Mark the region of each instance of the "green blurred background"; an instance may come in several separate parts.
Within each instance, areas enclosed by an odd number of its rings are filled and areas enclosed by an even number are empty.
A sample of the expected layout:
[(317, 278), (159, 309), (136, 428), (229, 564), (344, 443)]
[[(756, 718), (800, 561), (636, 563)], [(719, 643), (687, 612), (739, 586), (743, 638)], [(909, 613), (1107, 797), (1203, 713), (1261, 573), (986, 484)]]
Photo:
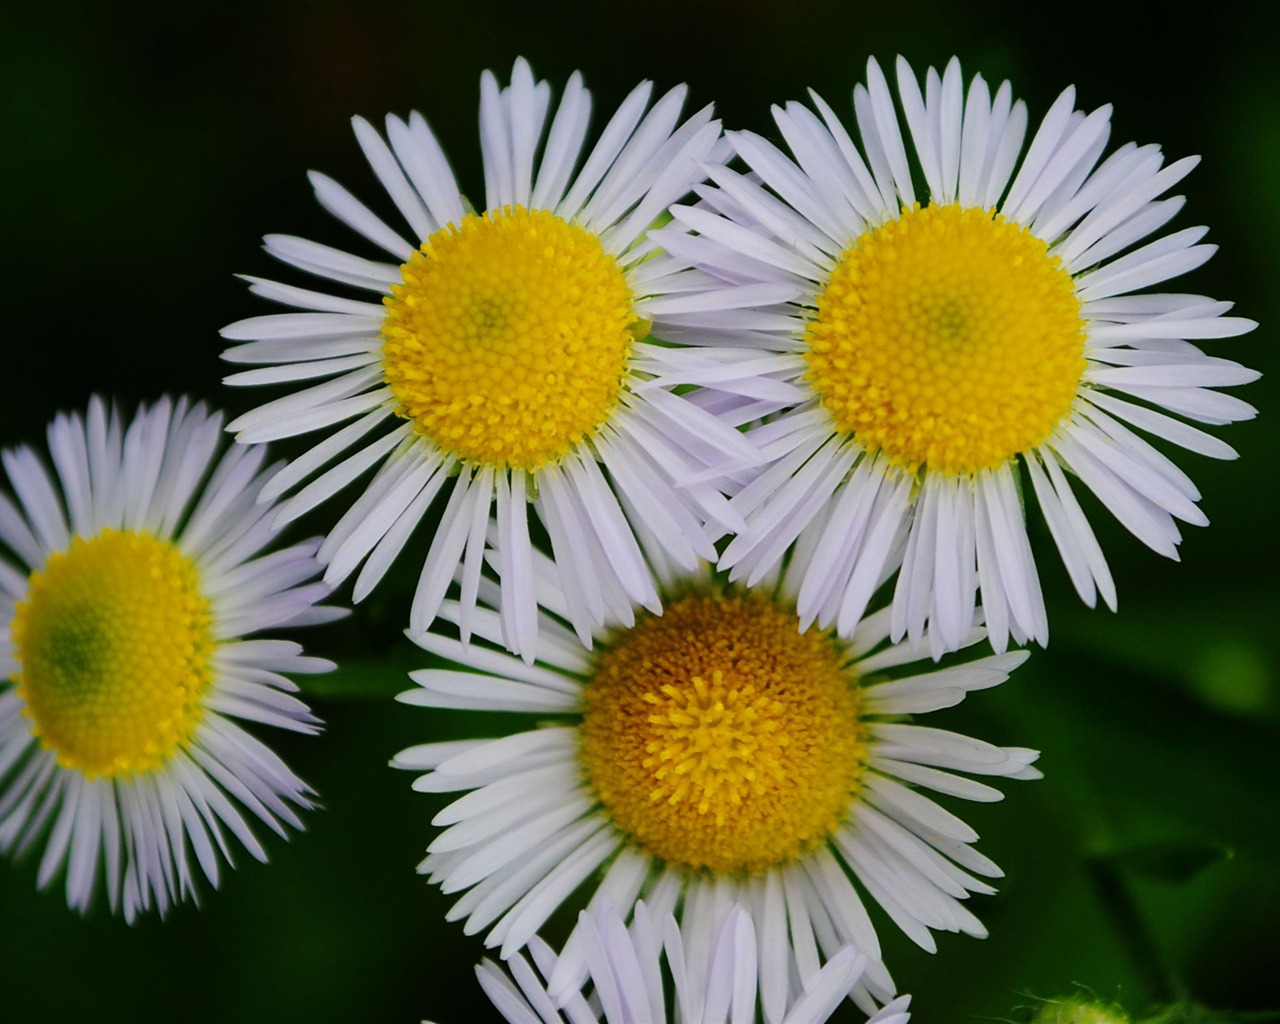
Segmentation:
[[(596, 96), (597, 125), (639, 78), (691, 83), (693, 104), (715, 101), (726, 124), (773, 134), (767, 107), (815, 88), (842, 111), (868, 57), (908, 56), (919, 70), (959, 54), (966, 73), (1011, 80), (1036, 120), (1069, 82), (1084, 109), (1115, 103), (1113, 141), (1161, 142), (1170, 158), (1199, 153), (1205, 161), (1179, 189), (1190, 201), (1174, 227), (1207, 223), (1222, 252), (1175, 288), (1230, 299), (1262, 329), (1209, 347), (1271, 374), (1276, 365), (1271, 326), (1280, 321), (1280, 78), (1274, 60), (1278, 7), (1214, 2), (1185, 23), (1168, 8), (1017, 3), (868, 4), (839, 0), (614, 3), (498, 2), (39, 5), (12, 1), (0, 7), (0, 248), (6, 401), (0, 402), (0, 445), (38, 441), (55, 411), (81, 408), (95, 390), (133, 404), (181, 390), (241, 412), (264, 396), (222, 389), (219, 326), (270, 310), (232, 272), (300, 277), (277, 268), (258, 248), (263, 232), (287, 232), (364, 252), (312, 199), (303, 172), (321, 168), (380, 211), (386, 204), (349, 131), (349, 115), (423, 110), (469, 192), (481, 194), (476, 119), (479, 71), (506, 73), (519, 53), (557, 88), (578, 67)], [(1280, 826), (1276, 794), (1280, 704), (1275, 455), (1280, 437), (1270, 376), (1242, 393), (1267, 415), (1220, 433), (1242, 452), (1239, 464), (1180, 457), (1202, 488), (1210, 529), (1188, 531), (1181, 565), (1153, 556), (1091, 506), (1120, 588), (1121, 614), (1090, 613), (1075, 599), (1043, 528), (1035, 526), (1054, 638), (1007, 686), (930, 720), (998, 742), (1042, 748), (1045, 782), (1008, 786), (1004, 804), (962, 808), (1009, 877), (974, 908), (993, 932), (986, 942), (944, 935), (934, 958), (884, 929), (891, 967), (922, 1023), (1001, 1019), (1029, 998), (1086, 989), (1142, 1010), (1144, 993), (1090, 883), (1086, 858), (1158, 842), (1230, 847), (1235, 855), (1178, 884), (1129, 874), (1138, 909), (1195, 997), (1214, 1006), (1261, 1010), (1279, 1005)], [(217, 893), (130, 928), (98, 908), (84, 920), (67, 910), (60, 890), (34, 892), (35, 858), (0, 865), (0, 1021), (473, 1021), (496, 1019), (470, 973), (482, 946), (442, 920), (449, 902), (413, 874), (443, 800), (416, 794), (386, 760), (404, 745), (494, 729), (483, 716), (444, 717), (389, 701), (421, 656), (400, 634), (412, 570), (382, 588), (349, 622), (304, 639), (312, 651), (342, 660), (343, 672), (311, 690), (328, 727), (322, 738), (271, 738), (324, 804), (289, 843), (268, 837), (269, 866), (242, 856)], [(335, 503), (309, 525), (322, 532), (340, 513)]]

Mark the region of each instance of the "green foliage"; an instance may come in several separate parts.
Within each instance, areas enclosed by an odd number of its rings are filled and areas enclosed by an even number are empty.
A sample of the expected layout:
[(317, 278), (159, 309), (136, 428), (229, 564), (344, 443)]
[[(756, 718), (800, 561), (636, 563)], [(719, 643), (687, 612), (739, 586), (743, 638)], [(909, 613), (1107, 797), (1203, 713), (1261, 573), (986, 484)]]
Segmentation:
[(1234, 850), (1222, 843), (1190, 839), (1186, 840), (1144, 844), (1111, 854), (1101, 859), (1109, 860), (1115, 867), (1152, 880), (1173, 884), (1180, 884), (1189, 882), (1210, 866), (1229, 860), (1234, 856)]

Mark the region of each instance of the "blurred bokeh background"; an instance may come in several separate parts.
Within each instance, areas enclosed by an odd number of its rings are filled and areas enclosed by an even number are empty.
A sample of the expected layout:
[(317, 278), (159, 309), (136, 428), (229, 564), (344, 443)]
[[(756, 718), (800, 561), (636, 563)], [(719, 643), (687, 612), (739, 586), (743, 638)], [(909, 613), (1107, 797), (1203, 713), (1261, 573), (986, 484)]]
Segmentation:
[[(641, 77), (692, 85), (692, 104), (714, 101), (727, 125), (774, 135), (767, 107), (815, 88), (842, 111), (871, 54), (885, 62), (903, 52), (919, 70), (959, 54), (966, 73), (1011, 80), (1036, 122), (1062, 88), (1074, 82), (1083, 109), (1114, 103), (1112, 142), (1160, 142), (1170, 158), (1201, 153), (1205, 161), (1178, 189), (1190, 198), (1174, 227), (1208, 224), (1221, 253), (1174, 288), (1237, 301), (1236, 312), (1263, 322), (1257, 333), (1208, 346), (1270, 375), (1242, 392), (1265, 415), (1220, 433), (1242, 453), (1236, 464), (1179, 456), (1201, 487), (1210, 528), (1188, 530), (1179, 565), (1157, 558), (1090, 505), (1119, 585), (1120, 615), (1081, 608), (1042, 528), (1032, 537), (1043, 564), (1053, 641), (1009, 683), (931, 721), (997, 742), (1042, 748), (1045, 782), (1008, 787), (1003, 804), (963, 808), (1008, 878), (975, 908), (993, 933), (986, 942), (943, 935), (936, 957), (917, 951), (885, 924), (889, 963), (923, 1023), (1002, 1019), (1032, 998), (1085, 989), (1143, 1010), (1145, 991), (1090, 877), (1097, 859), (1158, 844), (1169, 856), (1128, 855), (1121, 873), (1161, 952), (1202, 1003), (1245, 1010), (1280, 1005), (1276, 932), (1280, 909), (1280, 674), (1274, 329), (1280, 317), (1280, 81), (1274, 57), (1280, 6), (1216, 2), (1185, 23), (1170, 8), (983, 2), (872, 4), (835, 0), (568, 4), (554, 0), (211, 4), (40, 4), (17, 1), (0, 5), (0, 380), (0, 445), (42, 441), (46, 421), (100, 391), (129, 407), (165, 392), (187, 392), (237, 413), (264, 397), (222, 388), (220, 326), (270, 309), (232, 275), (277, 272), (258, 244), (263, 232), (288, 232), (363, 253), (357, 240), (316, 206), (304, 177), (310, 167), (332, 174), (378, 210), (387, 206), (353, 139), (348, 118), (419, 109), (430, 119), (466, 189), (481, 194), (476, 120), (479, 72), (506, 74), (520, 53), (558, 89), (573, 69), (583, 69), (601, 121)], [(449, 902), (413, 874), (443, 800), (416, 794), (386, 760), (408, 744), (494, 730), (483, 717), (435, 715), (390, 701), (422, 656), (400, 635), (410, 571), (385, 586), (346, 623), (304, 639), (311, 651), (343, 661), (343, 672), (310, 688), (328, 730), (318, 739), (272, 738), (324, 805), (289, 843), (268, 836), (269, 865), (242, 856), (217, 893), (129, 928), (98, 907), (84, 919), (67, 911), (60, 890), (35, 892), (35, 858), (0, 864), (0, 1021), (466, 1021), (496, 1020), (471, 975), (483, 946), (442, 919)], [(335, 506), (308, 525), (321, 532), (340, 514)]]

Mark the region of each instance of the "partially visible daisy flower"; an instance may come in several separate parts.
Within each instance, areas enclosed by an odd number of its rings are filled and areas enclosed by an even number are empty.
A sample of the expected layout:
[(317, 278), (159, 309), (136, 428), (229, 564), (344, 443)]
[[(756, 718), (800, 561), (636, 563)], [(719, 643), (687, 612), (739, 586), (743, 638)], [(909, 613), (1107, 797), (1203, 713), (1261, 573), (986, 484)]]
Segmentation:
[[(757, 1018), (757, 946), (751, 914), (732, 903), (714, 927), (711, 948), (705, 953), (690, 948), (673, 916), (668, 915), (660, 931), (643, 901), (637, 902), (629, 929), (618, 909), (606, 903), (595, 918), (582, 911), (578, 925), (586, 943), (591, 992), (576, 991), (557, 1002), (551, 999), (546, 985), (555, 972), (557, 957), (537, 935), (527, 947), (534, 965), (518, 952), (502, 967), (487, 959), (476, 969), (480, 984), (510, 1024), (582, 1024), (667, 1024), (752, 1024)], [(782, 1024), (823, 1024), (851, 990), (866, 963), (866, 956), (846, 946), (803, 984), (797, 982), (794, 997), (785, 1008)], [(907, 1024), (910, 997), (899, 998), (874, 1015), (867, 1024)], [(661, 961), (665, 959), (672, 984), (665, 984)]]
[(222, 335), (240, 343), (223, 354), (228, 361), (267, 366), (227, 377), (235, 385), (291, 383), (333, 378), (262, 406), (230, 424), (241, 442), (263, 441), (336, 428), (267, 486), (265, 500), (283, 494), (332, 464), (283, 503), (278, 520), (287, 521), (323, 502), (374, 465), (378, 473), (323, 543), (327, 582), (338, 584), (365, 562), (353, 588), (358, 602), (377, 584), (439, 493), (450, 493), (412, 601), (410, 629), (421, 634), (431, 625), (461, 562), (462, 632), (468, 634), (492, 507), (503, 588), (501, 611), (506, 646), (531, 658), (536, 617), (527, 508), (531, 505), (550, 539), (574, 626), (585, 642), (609, 613), (616, 618), (635, 604), (656, 608), (658, 597), (638, 533), (642, 529), (663, 556), (689, 567), (716, 554), (705, 525), (717, 534), (743, 525), (705, 476), (713, 467), (754, 465), (759, 455), (734, 427), (668, 389), (646, 386), (654, 377), (679, 378), (685, 354), (649, 337), (678, 340), (679, 330), (664, 331), (664, 317), (691, 304), (685, 293), (706, 286), (702, 276), (663, 256), (647, 238), (647, 229), (729, 152), (708, 106), (680, 124), (685, 87), (672, 89), (649, 108), (652, 85), (645, 81), (628, 96), (589, 152), (584, 147), (592, 100), (575, 73), (550, 120), (550, 88), (520, 59), (506, 89), (487, 71), (481, 79), (480, 125), (486, 192), (483, 212), (473, 213), (423, 117), (386, 118), (387, 140), (359, 117), (353, 123), (364, 154), (410, 230), (411, 243), (325, 175), (311, 175), (318, 200), (345, 224), (393, 256), (395, 263), (374, 262), (296, 237), (267, 236), (266, 250), (291, 266), (376, 295), (361, 301), (252, 278), (253, 292), (306, 312), (262, 316), (229, 325)]
[(234, 446), (218, 457), (223, 418), (183, 399), (143, 407), (127, 425), (95, 397), (85, 417), (59, 415), (47, 431), (54, 477), (30, 447), (5, 450), (1, 460), (18, 502), (0, 492), (0, 540), (18, 562), (0, 561), (0, 849), (23, 851), (45, 836), (37, 883), (44, 888), (64, 869), (67, 904), (83, 912), (102, 879), (109, 907), (129, 918), (195, 896), (195, 866), (216, 887), (222, 859), (231, 860), (228, 833), (260, 861), (267, 855), (248, 822), (254, 817), (279, 834), (302, 824), (295, 810), (311, 807), (311, 791), (275, 753), (234, 719), (312, 734), (318, 725), (285, 674), (329, 671), (331, 662), (304, 656), (293, 641), (244, 637), (279, 627), (328, 621), (343, 613), (317, 604), (330, 590), (317, 580), (316, 540), (269, 552), (271, 507), (255, 501), (274, 468), (262, 469), (266, 448)]
[[(425, 744), (400, 753), (394, 765), (427, 772), (414, 787), (429, 792), (468, 791), (433, 818), (442, 827), (420, 869), (446, 893), (465, 892), (448, 914), (509, 957), (531, 940), (557, 906), (599, 871), (592, 907), (607, 899), (624, 909), (643, 896), (657, 920), (675, 911), (692, 950), (707, 954), (714, 925), (730, 900), (747, 908), (759, 941), (760, 993), (768, 1022), (780, 1021), (791, 998), (842, 945), (850, 944), (871, 960), (852, 995), (868, 1014), (894, 993), (862, 895), (866, 892), (910, 938), (927, 950), (936, 949), (931, 929), (986, 935), (963, 901), (973, 892), (995, 891), (973, 875), (999, 876), (999, 868), (972, 848), (977, 833), (920, 791), (927, 788), (962, 799), (1000, 800), (1000, 791), (959, 774), (1035, 779), (1034, 750), (1007, 748), (902, 721), (902, 716), (955, 705), (971, 690), (998, 685), (1027, 655), (1020, 651), (942, 667), (913, 664), (929, 653), (926, 644), (890, 644), (888, 611), (865, 618), (846, 642), (815, 628), (801, 633), (786, 581), (746, 590), (706, 573), (665, 575), (662, 614), (638, 610), (633, 624), (601, 630), (594, 654), (583, 649), (563, 623), (566, 607), (553, 593), (553, 568), (540, 561), (543, 607), (533, 666), (493, 647), (500, 637), (495, 613), (477, 614), (472, 645), (433, 633), (416, 639), (422, 647), (467, 669), (428, 669), (410, 674), (420, 686), (399, 698), (412, 705), (535, 713), (540, 727), (500, 738)], [(566, 943), (551, 988), (563, 994), (584, 979), (589, 945), (578, 931)], [(481, 598), (492, 607), (499, 595), (485, 579)], [(457, 619), (457, 605), (445, 605), (442, 616)]]
[[(876, 589), (898, 569), (890, 636), (919, 638), (930, 624), (936, 653), (956, 647), (972, 626), (978, 593), (993, 646), (1047, 640), (1047, 617), (1024, 519), (1021, 464), (1075, 587), (1086, 604), (1117, 605), (1114, 581), (1070, 479), (1092, 492), (1125, 527), (1155, 551), (1176, 559), (1180, 521), (1204, 525), (1197, 488), (1182, 470), (1136, 431), (1213, 458), (1234, 458), (1233, 448), (1183, 420), (1222, 425), (1255, 414), (1244, 402), (1212, 389), (1247, 383), (1259, 375), (1235, 362), (1205, 355), (1190, 340), (1239, 336), (1257, 324), (1224, 314), (1232, 305), (1200, 296), (1143, 291), (1205, 263), (1217, 247), (1199, 244), (1207, 229), (1193, 226), (1139, 245), (1182, 209), (1182, 197), (1161, 198), (1191, 170), (1197, 159), (1165, 163), (1158, 146), (1126, 144), (1104, 159), (1111, 107), (1075, 112), (1073, 88), (1059, 96), (1023, 152), (1027, 113), (1005, 82), (993, 96), (980, 75), (965, 89), (957, 60), (920, 83), (900, 58), (897, 77), (905, 134), (884, 76), (875, 61), (852, 97), (861, 150), (823, 99), (773, 109), (791, 156), (749, 131), (728, 134), (750, 174), (712, 166), (701, 205), (672, 209), (678, 223), (657, 233), (660, 244), (718, 280), (710, 290), (730, 321), (720, 326), (704, 305), (696, 340), (725, 349), (699, 373), (687, 366), (679, 379), (719, 390), (722, 407), (743, 418), (777, 415), (749, 433), (773, 464), (737, 492), (730, 505), (748, 521), (718, 563), (749, 583), (778, 565), (794, 542), (805, 565), (797, 602), (801, 620), (852, 631)], [(792, 287), (787, 303), (754, 298), (762, 288)], [(790, 391), (783, 399), (762, 397), (765, 384)], [(767, 353), (775, 360), (764, 375), (753, 372)]]

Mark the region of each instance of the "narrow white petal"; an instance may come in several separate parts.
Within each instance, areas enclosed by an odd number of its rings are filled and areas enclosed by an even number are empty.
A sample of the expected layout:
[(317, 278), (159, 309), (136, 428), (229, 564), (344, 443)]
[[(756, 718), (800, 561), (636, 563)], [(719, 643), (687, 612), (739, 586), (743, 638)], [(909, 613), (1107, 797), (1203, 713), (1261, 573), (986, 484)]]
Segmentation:
[(319, 172), (311, 171), (308, 175), (317, 199), (323, 207), (353, 230), (391, 254), (401, 263), (407, 261), (415, 247), (406, 241), (335, 180)]
[(391, 285), (401, 283), (401, 273), (396, 265), (367, 260), (325, 245), (294, 236), (279, 234), (269, 234), (264, 237), (264, 247), (270, 255), (301, 270), (344, 284), (385, 294), (390, 292)]
[[(872, 58), (867, 64), (867, 95), (876, 130), (874, 137), (892, 174), (897, 193), (905, 206), (912, 206), (916, 199), (902, 138), (887, 81), (877, 62)], [(870, 149), (872, 144), (864, 126), (863, 133), (864, 144)]]
[(1177, 560), (1177, 544), (1180, 539), (1179, 532), (1170, 515), (1133, 488), (1126, 480), (1115, 473), (1069, 436), (1061, 436), (1052, 440), (1051, 449), (1084, 483), (1128, 530), (1159, 554)]
[(458, 566), (466, 544), (472, 514), (480, 489), (474, 486), (471, 467), (464, 467), (457, 477), (453, 490), (442, 514), (438, 529), (426, 558), (415, 592), (410, 614), (410, 631), (415, 634), (425, 632), (437, 616), (448, 587)]
[(569, 78), (548, 135), (531, 200), (534, 209), (553, 209), (558, 205), (581, 150), (587, 129), (591, 106), (590, 94), (584, 89), (581, 74), (575, 71)]
[(556, 205), (555, 213), (567, 219), (574, 219), (583, 208), (588, 197), (611, 166), (640, 119), (652, 93), (652, 83), (645, 81), (635, 87), (613, 115), (564, 198)]

